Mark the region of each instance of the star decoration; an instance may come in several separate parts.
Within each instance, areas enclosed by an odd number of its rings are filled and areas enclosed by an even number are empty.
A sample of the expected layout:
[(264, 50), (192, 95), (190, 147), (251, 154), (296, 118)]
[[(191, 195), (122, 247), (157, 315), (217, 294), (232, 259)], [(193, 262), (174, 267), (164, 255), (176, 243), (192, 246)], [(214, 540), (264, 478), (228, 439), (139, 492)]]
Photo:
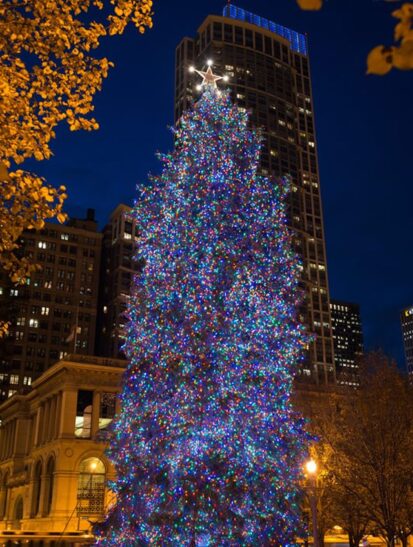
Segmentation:
[(215, 75), (212, 71), (211, 66), (208, 66), (208, 68), (206, 72), (204, 71), (200, 71), (195, 69), (195, 72), (200, 75), (203, 79), (202, 83), (199, 85), (204, 86), (212, 86), (213, 88), (217, 88), (217, 81), (225, 79), (223, 77)]

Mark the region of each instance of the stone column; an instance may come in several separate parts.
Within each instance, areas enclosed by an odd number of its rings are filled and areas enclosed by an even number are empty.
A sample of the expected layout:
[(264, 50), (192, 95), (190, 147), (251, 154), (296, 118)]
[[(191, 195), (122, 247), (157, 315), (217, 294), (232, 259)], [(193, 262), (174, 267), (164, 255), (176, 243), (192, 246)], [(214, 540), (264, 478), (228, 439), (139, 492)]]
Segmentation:
[(99, 428), (100, 401), (101, 395), (99, 391), (94, 391), (93, 398), (92, 414), (91, 433), (91, 438), (93, 439), (97, 432)]
[(75, 389), (63, 391), (62, 396), (60, 423), (59, 429), (60, 429), (61, 438), (74, 438), (75, 422), (76, 413), (77, 397), (77, 390)]
[(60, 438), (60, 418), (62, 410), (62, 392), (57, 393), (56, 412), (54, 423), (54, 438), (56, 439)]

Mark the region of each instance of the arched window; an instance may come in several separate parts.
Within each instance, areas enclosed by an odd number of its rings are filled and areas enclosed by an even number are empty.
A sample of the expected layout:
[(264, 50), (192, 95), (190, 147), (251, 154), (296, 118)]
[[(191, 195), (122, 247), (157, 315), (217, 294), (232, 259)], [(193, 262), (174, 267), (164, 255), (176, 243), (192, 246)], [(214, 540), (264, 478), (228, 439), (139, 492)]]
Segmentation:
[(6, 472), (2, 478), (1, 482), (0, 483), (0, 520), (2, 520), (6, 517), (8, 498), (8, 489), (7, 485), (8, 479), (8, 473)]
[(41, 482), (42, 468), (42, 462), (38, 461), (35, 466), (34, 470), (33, 479), (32, 507), (31, 516), (34, 517), (39, 513), (40, 505)]
[(79, 469), (79, 477), (77, 503), (77, 509), (78, 515), (102, 515), (104, 512), (105, 486), (105, 467), (102, 461), (94, 456), (83, 460), (80, 464)]
[(14, 521), (14, 528), (16, 529), (20, 529), (21, 527), (21, 521), (23, 517), (23, 500), (22, 496), (20, 496), (15, 500), (14, 511), (13, 519)]
[(55, 465), (55, 461), (52, 456), (48, 461), (46, 469), (45, 492), (45, 506), (44, 504), (45, 515), (49, 515), (51, 511), (53, 497), (54, 479)]

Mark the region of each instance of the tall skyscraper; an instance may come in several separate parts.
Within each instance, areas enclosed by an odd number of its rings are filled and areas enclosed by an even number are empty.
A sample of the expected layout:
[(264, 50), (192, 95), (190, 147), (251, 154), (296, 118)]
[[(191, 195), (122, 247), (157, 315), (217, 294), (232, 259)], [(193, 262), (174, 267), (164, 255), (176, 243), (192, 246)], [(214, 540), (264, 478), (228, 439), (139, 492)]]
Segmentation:
[(410, 378), (413, 379), (413, 306), (403, 310), (401, 313), (401, 322), (405, 353), (406, 365), (408, 373)]
[(99, 295), (99, 306), (96, 350), (98, 355), (110, 357), (125, 357), (122, 351), (124, 323), (126, 319), (125, 314), (133, 275), (142, 266), (132, 259), (135, 251), (134, 244), (138, 235), (136, 229), (135, 222), (130, 215), (131, 207), (120, 203), (112, 213), (108, 222), (103, 231), (102, 257), (101, 268), (101, 279)]
[(344, 385), (355, 386), (359, 385), (359, 360), (363, 354), (363, 338), (360, 311), (359, 305), (351, 303), (335, 300), (331, 300), (331, 312), (333, 332), (337, 383)]
[(41, 267), (32, 275), (25, 286), (14, 286), (4, 272), (0, 272), (0, 318), (10, 322), (9, 335), (0, 341), (0, 399), (6, 398), (14, 393), (31, 385), (32, 381), (66, 354), (94, 354), (99, 272), (102, 234), (98, 233), (93, 209), (89, 209), (86, 220), (72, 219), (65, 225), (46, 223), (43, 230), (24, 232), (21, 242), (21, 253)]
[(233, 5), (226, 5), (222, 16), (210, 15), (204, 20), (194, 38), (183, 38), (176, 51), (175, 121), (197, 95), (196, 86), (200, 79), (189, 71), (189, 67), (194, 64), (198, 69), (206, 65), (208, 58), (213, 61), (215, 71), (229, 75), (233, 99), (242, 107), (251, 111), (253, 124), (263, 128), (264, 143), (261, 164), (263, 174), (276, 176), (290, 175), (292, 182), (289, 212), (289, 222), (296, 234), (295, 245), (303, 264), (302, 282), (305, 298), (299, 317), (316, 336), (302, 365), (298, 380), (326, 384), (335, 382), (335, 372), (326, 257), (315, 131), (308, 48), (306, 36), (248, 12)]

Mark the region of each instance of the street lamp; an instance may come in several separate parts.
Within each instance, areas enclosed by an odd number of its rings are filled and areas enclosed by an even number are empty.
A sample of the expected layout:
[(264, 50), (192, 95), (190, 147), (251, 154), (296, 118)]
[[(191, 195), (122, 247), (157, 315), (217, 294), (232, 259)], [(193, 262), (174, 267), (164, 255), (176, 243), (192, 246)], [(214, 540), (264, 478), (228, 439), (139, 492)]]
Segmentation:
[(313, 540), (313, 547), (319, 547), (318, 527), (317, 510), (317, 464), (312, 458), (306, 462), (305, 467), (308, 476), (309, 488), (309, 498), (312, 516)]

